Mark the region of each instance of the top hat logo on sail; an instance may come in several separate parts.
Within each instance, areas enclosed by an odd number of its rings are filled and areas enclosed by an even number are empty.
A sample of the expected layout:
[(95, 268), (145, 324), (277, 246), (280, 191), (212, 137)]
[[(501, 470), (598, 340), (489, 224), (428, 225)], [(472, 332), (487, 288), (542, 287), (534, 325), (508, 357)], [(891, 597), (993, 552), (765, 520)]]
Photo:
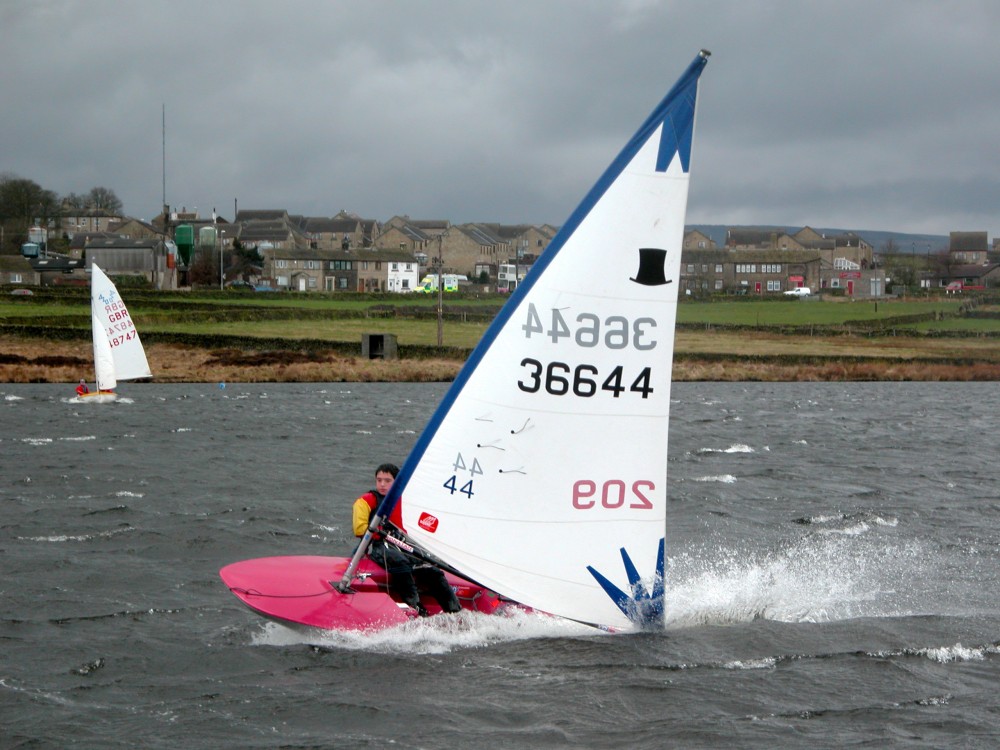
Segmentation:
[(639, 253), (639, 269), (635, 277), (629, 279), (636, 283), (647, 286), (657, 286), (672, 283), (666, 279), (664, 269), (667, 251), (662, 249), (650, 248), (640, 248)]

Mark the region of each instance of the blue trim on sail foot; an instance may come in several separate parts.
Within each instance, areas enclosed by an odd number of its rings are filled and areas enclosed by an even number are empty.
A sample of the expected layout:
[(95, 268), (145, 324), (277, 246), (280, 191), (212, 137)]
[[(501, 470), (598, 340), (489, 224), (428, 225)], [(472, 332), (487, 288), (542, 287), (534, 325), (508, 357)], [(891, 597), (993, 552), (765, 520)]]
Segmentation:
[(637, 570), (625, 548), (619, 549), (630, 587), (630, 593), (626, 593), (591, 566), (586, 566), (588, 570), (620, 610), (636, 625), (642, 628), (662, 627), (665, 608), (664, 604), (665, 592), (665, 560), (664, 556), (665, 538), (659, 541), (655, 576), (651, 593), (643, 584)]

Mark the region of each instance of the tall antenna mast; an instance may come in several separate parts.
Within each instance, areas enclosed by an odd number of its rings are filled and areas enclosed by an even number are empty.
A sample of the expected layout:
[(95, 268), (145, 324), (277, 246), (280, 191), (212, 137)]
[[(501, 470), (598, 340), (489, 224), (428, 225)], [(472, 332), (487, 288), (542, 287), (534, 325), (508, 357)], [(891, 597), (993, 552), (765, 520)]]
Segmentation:
[(162, 204), (166, 207), (166, 194), (165, 157), (165, 102), (162, 106)]

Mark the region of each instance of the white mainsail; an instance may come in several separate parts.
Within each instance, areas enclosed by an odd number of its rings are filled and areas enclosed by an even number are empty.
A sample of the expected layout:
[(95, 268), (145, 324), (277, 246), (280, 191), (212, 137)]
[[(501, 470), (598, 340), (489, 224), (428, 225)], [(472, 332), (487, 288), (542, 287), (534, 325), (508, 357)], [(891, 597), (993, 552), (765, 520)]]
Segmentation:
[(97, 265), (93, 263), (91, 283), (92, 329), (96, 377), (99, 390), (110, 390), (116, 387), (118, 381), (152, 376), (140, 338), (129, 313), (115, 286), (108, 277)]
[(117, 385), (117, 380), (115, 374), (115, 364), (110, 343), (106, 333), (104, 324), (92, 303), (92, 334), (95, 372), (98, 391), (112, 391)]
[(471, 579), (521, 603), (566, 618), (605, 626), (662, 625), (663, 547), (666, 525), (667, 444), (674, 332), (698, 79), (709, 54), (702, 51), (600, 179), (505, 306), (467, 362), (400, 472), (385, 509), (401, 495), (404, 525), (411, 539)]

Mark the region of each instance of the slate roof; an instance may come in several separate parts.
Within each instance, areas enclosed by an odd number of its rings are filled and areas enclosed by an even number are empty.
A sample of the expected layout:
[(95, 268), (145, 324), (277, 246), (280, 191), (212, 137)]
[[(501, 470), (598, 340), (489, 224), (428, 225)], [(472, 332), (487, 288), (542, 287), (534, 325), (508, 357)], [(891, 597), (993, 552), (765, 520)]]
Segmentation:
[(506, 240), (494, 232), (491, 225), (479, 224), (463, 224), (455, 227), (471, 238), (481, 246), (492, 246), (502, 244), (509, 244)]
[(299, 225), (300, 229), (306, 233), (317, 234), (322, 233), (347, 234), (355, 232), (361, 223), (358, 219), (339, 219), (320, 217), (303, 217), (303, 221)]
[(290, 219), (286, 209), (269, 209), (265, 210), (239, 210), (233, 223), (259, 220), (268, 221), (285, 220)]
[(949, 250), (953, 252), (956, 251), (976, 251), (984, 252), (988, 251), (987, 231), (966, 232), (956, 231), (950, 233), (950, 241)]

